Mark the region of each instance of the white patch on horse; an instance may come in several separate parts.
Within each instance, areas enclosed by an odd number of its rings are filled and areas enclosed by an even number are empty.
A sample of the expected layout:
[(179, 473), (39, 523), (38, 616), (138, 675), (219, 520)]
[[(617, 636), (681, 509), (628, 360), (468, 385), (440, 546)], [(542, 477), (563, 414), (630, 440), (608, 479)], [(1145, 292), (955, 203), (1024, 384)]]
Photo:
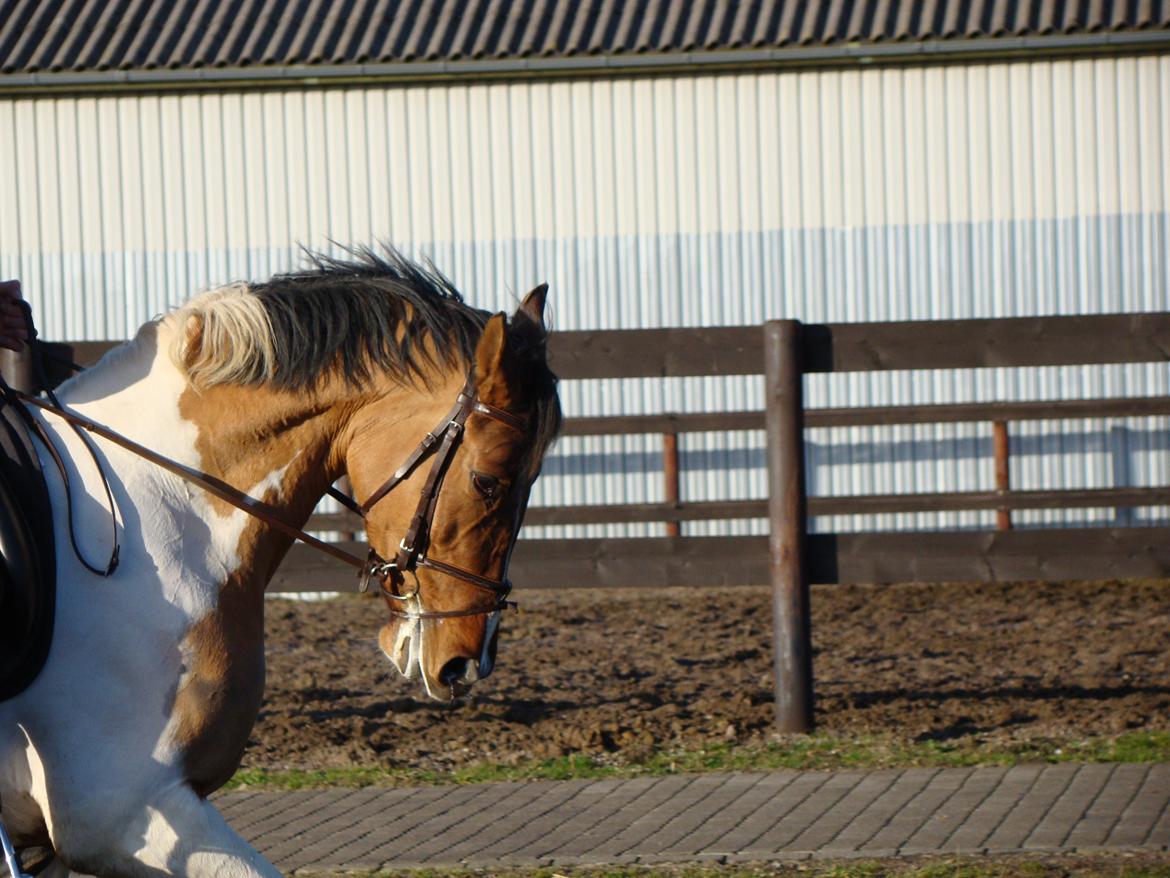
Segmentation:
[(389, 651), (383, 650), (387, 656), (402, 676), (407, 679), (412, 679), (417, 663), (417, 649), (416, 645), (420, 632), (419, 619), (413, 619), (398, 622), (394, 644)]
[[(425, 669), (426, 660), (424, 626), (428, 620), (422, 615), (425, 611), (417, 593), (404, 602), (406, 618), (399, 620), (393, 645), (389, 650), (383, 649), (384, 653), (403, 677), (412, 680), (416, 671), (421, 679), (428, 697), (437, 698)], [(442, 619), (436, 621), (442, 625)]]
[[(196, 491), (191, 503), (193, 515), (187, 518), (203, 523), (214, 522), (215, 526), (209, 532), (211, 538), (207, 545), (211, 550), (203, 560), (207, 568), (220, 567), (219, 584), (225, 583), (247, 561), (239, 555), (239, 544), (245, 529), (255, 520), (242, 510), (233, 509), (229, 515), (223, 516), (213, 507), (206, 494)], [(271, 502), (279, 501), (284, 496), (284, 477), (288, 469), (302, 453), (298, 450), (289, 461), (274, 470), (245, 491), (254, 498), (266, 498)], [(176, 732), (181, 720), (177, 713), (172, 713), (167, 724), (152, 753), (153, 757), (161, 762), (168, 763), (181, 754), (183, 743), (177, 740)], [(187, 638), (179, 644), (182, 664), (177, 690), (181, 692), (191, 679), (196, 667), (194, 648)], [(205, 605), (200, 613), (191, 617), (193, 627), (217, 610), (217, 595), (205, 591), (199, 603)]]
[(422, 670), (422, 620), (417, 614), (423, 611), (417, 593), (404, 604), (407, 617), (397, 624), (395, 640), (391, 650), (382, 650), (405, 679), (412, 679), (417, 668), (425, 684), (426, 677)]
[(176, 830), (157, 807), (147, 806), (147, 829), (142, 836), (142, 844), (133, 854), (134, 858), (141, 862), (155, 861), (165, 864), (171, 861), (179, 847), (181, 840)]

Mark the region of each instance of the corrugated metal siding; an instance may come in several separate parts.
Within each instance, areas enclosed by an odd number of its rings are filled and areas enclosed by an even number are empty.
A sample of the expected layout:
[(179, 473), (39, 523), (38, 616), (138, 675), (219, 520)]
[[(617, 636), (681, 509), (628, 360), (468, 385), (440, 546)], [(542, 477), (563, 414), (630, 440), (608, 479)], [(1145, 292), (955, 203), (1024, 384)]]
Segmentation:
[[(164, 96), (0, 101), (0, 273), (24, 277), (47, 337), (119, 338), (198, 288), (239, 278), (257, 278), (298, 264), (297, 246), (388, 238), (433, 258), (478, 305), (504, 309), (538, 280), (551, 281), (557, 326), (566, 329), (757, 323), (771, 317), (840, 321), (1163, 310), (1170, 307), (1170, 57), (662, 79)], [(991, 485), (990, 428), (973, 426), (813, 431), (808, 472), (814, 493), (976, 489)], [(812, 377), (808, 383), (811, 406), (1169, 393), (1165, 367)], [(1167, 421), (1018, 425), (1013, 446), (1018, 487), (1168, 484)], [(657, 437), (566, 439), (547, 468), (533, 502), (641, 501), (660, 497), (660, 451)], [(753, 408), (762, 405), (759, 379), (569, 383), (563, 389), (568, 414)], [(765, 495), (761, 435), (684, 437), (685, 498)], [(974, 513), (943, 516), (886, 516), (827, 524), (850, 527), (985, 526), (990, 516)], [(1128, 519), (1105, 511), (1020, 515), (1032, 523)], [(761, 529), (758, 523), (690, 526), (692, 532)]]
[(1170, 2), (1121, 3), (1110, 0), (1056, 0), (1042, 4), (1012, 0), (649, 0), (615, 3), (610, 0), (354, 0), (342, 5), (330, 0), (276, 3), (271, 0), (0, 0), (0, 72), (70, 71), (339, 64), (685, 52), (794, 46), (1078, 34), (1170, 28)]

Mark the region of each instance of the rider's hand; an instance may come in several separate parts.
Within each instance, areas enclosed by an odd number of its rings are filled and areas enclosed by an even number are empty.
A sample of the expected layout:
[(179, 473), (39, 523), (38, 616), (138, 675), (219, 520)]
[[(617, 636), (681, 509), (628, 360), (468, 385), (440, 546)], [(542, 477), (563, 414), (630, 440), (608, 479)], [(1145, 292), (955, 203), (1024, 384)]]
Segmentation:
[(21, 286), (19, 280), (0, 281), (0, 347), (19, 352), (23, 350), (28, 337), (24, 313), (20, 305), (21, 295)]

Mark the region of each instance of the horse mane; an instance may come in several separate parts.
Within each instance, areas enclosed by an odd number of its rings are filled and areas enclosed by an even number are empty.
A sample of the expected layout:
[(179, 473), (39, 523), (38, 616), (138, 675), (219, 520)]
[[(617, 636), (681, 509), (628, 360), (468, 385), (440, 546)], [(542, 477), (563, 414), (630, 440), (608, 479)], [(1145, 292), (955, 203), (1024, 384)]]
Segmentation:
[(468, 306), (450, 281), (431, 265), (421, 266), (388, 246), (381, 254), (369, 248), (350, 249), (348, 260), (310, 252), (311, 269), (278, 275), (263, 283), (230, 285), (198, 295), (167, 318), (176, 330), (171, 349), (172, 360), (196, 385), (271, 383), (284, 390), (300, 391), (312, 389), (326, 376), (338, 374), (355, 387), (368, 384), (377, 368), (408, 381), (427, 380), (427, 368), (471, 363), (477, 341), (490, 314)]

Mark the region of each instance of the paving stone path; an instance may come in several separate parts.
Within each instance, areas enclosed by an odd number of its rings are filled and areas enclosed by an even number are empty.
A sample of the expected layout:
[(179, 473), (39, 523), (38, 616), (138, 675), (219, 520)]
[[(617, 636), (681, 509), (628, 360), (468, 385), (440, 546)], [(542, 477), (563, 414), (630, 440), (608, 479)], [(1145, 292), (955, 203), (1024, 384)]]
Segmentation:
[(787, 859), (873, 857), (930, 853), (966, 854), (1029, 851), (1170, 850), (1170, 764), (1066, 764), (989, 768), (814, 772), (725, 773), (617, 780), (511, 783), (395, 789), (330, 790), (278, 793), (240, 791), (215, 797), (227, 820), (284, 872), (421, 867), (533, 866), (689, 862), (743, 862)]

